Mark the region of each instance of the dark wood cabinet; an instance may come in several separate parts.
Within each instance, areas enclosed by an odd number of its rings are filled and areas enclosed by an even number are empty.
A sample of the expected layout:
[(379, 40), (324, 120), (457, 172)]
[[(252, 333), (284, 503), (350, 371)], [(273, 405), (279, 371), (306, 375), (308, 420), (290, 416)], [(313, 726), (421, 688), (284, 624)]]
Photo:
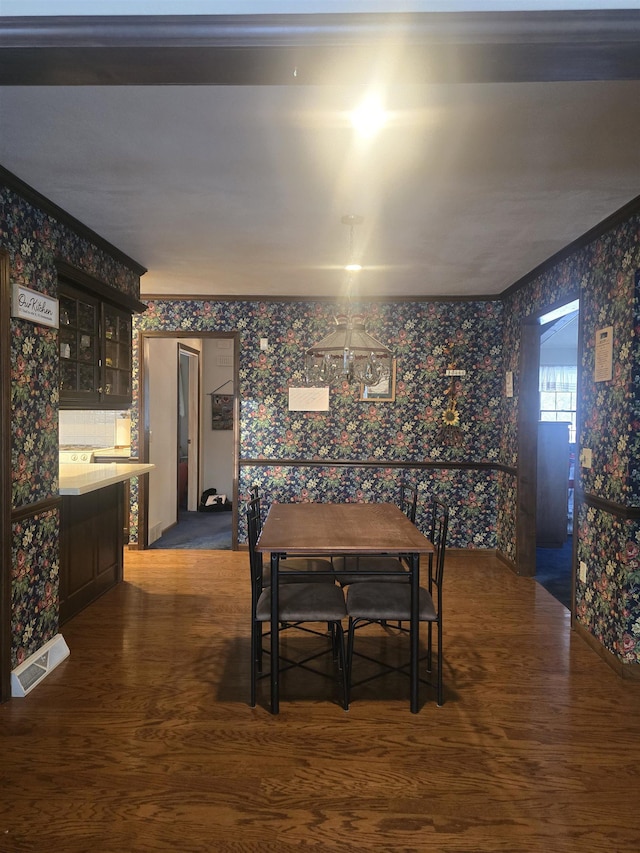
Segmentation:
[(536, 535), (536, 543), (538, 547), (561, 547), (567, 540), (568, 528), (569, 444), (569, 423), (540, 422), (538, 426)]
[(132, 326), (131, 313), (109, 304), (80, 290), (65, 282), (60, 282), (59, 293), (59, 312), (60, 322), (59, 345), (60, 367), (60, 408), (106, 409), (129, 407), (132, 397), (131, 371), (132, 361)]
[(78, 496), (66, 496), (62, 498), (60, 548), (60, 623), (65, 622), (109, 589), (121, 581), (123, 575), (124, 519), (125, 515), (124, 496), (124, 483), (118, 483)]

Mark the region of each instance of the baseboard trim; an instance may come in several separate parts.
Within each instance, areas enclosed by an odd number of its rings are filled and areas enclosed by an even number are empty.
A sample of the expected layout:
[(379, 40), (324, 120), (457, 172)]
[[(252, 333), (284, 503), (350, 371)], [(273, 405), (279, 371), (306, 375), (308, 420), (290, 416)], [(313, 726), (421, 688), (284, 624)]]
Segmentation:
[(496, 552), (495, 549), (485, 549), (463, 548), (446, 548), (446, 554), (453, 557), (464, 556), (466, 557), (471, 556), (484, 559), (488, 558), (492, 558), (496, 556)]
[(579, 622), (574, 617), (572, 623), (572, 627), (576, 634), (617, 674), (622, 678), (633, 680), (640, 680), (640, 665), (632, 663), (625, 663), (609, 651)]
[(510, 569), (515, 573), (517, 573), (517, 567), (515, 563), (500, 550), (498, 548), (495, 552), (496, 558)]

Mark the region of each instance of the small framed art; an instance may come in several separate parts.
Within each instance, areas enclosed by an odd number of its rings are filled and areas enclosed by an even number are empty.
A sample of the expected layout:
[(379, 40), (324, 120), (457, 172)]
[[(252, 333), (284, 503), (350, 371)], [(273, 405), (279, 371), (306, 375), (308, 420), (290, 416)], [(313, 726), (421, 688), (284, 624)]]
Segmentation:
[(372, 386), (366, 386), (361, 384), (360, 393), (360, 401), (375, 401), (382, 402), (395, 400), (396, 370), (396, 361), (395, 357), (392, 361), (390, 376), (377, 384)]

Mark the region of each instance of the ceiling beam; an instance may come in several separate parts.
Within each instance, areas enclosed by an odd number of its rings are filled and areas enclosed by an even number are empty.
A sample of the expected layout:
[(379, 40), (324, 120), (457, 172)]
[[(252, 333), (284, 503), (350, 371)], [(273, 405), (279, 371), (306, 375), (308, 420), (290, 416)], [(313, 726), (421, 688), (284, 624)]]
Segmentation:
[(385, 80), (397, 83), (536, 82), (640, 79), (640, 10), (529, 12), (182, 16), (0, 17), (0, 85), (301, 85), (369, 83), (387, 62)]

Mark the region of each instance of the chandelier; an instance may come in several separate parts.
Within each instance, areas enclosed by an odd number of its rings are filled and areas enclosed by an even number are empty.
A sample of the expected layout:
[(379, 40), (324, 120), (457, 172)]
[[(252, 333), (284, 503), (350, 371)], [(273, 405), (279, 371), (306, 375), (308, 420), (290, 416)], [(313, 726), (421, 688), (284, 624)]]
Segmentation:
[(361, 268), (353, 262), (353, 227), (363, 221), (361, 216), (348, 215), (342, 217), (342, 223), (350, 225), (351, 243), (351, 258), (346, 268), (348, 273), (346, 305), (338, 310), (334, 318), (336, 329), (306, 351), (305, 373), (307, 385), (326, 385), (357, 382), (367, 387), (375, 386), (388, 379), (391, 375), (392, 351), (365, 330), (364, 315), (351, 311), (351, 299), (353, 283), (353, 273)]

